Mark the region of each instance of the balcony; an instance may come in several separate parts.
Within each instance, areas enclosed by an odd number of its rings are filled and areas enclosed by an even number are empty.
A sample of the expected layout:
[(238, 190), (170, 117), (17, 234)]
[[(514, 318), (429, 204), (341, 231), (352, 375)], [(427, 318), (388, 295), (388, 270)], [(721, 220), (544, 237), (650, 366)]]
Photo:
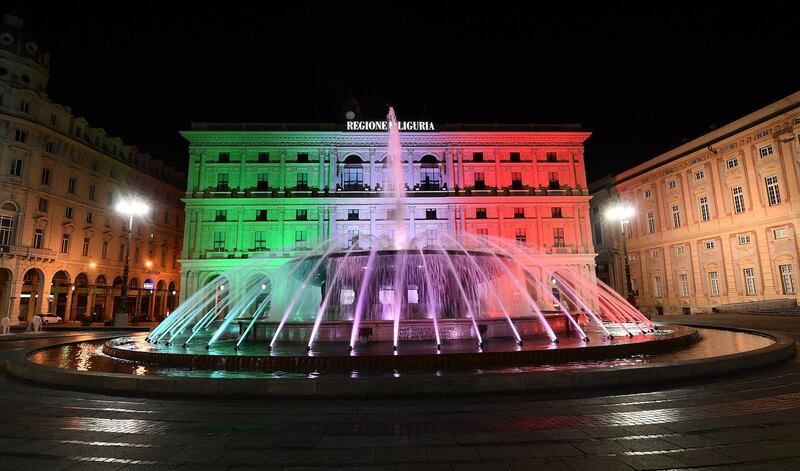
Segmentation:
[(33, 260), (37, 260), (54, 261), (56, 257), (56, 252), (49, 249), (41, 249), (11, 245), (0, 245), (0, 256), (10, 256)]

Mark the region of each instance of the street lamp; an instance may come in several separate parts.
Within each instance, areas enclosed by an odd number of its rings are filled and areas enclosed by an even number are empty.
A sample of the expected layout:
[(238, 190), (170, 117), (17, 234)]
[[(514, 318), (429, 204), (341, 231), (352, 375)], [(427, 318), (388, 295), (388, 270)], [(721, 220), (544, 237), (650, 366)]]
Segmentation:
[(134, 216), (143, 216), (149, 211), (149, 207), (143, 199), (138, 197), (123, 198), (116, 204), (116, 211), (130, 218), (127, 226), (128, 234), (124, 260), (125, 261), (122, 281), (120, 301), (114, 321), (114, 326), (128, 326), (128, 308), (127, 304), (128, 298), (127, 292), (128, 288), (129, 264), (129, 259), (132, 237), (132, 224)]
[(606, 209), (606, 218), (611, 221), (619, 221), (623, 244), (624, 262), (625, 276), (626, 280), (627, 298), (635, 308), (636, 304), (635, 297), (633, 293), (627, 249), (625, 226), (635, 214), (635, 210), (633, 206), (628, 203), (618, 202)]

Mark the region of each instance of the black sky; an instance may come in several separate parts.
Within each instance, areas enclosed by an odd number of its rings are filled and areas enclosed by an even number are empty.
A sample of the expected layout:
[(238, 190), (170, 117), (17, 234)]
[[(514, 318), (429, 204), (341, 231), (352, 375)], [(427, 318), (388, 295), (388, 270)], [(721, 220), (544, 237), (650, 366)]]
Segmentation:
[(684, 5), (675, 2), (639, 7), (609, 2), (589, 7), (561, 1), (550, 7), (486, 3), (469, 6), (441, 3), (382, 2), (281, 6), (266, 2), (196, 2), (174, 5), (169, 2), (15, 2), (8, 2), (2, 12), (19, 14), (51, 57), (50, 96), (111, 134), (184, 169), (187, 146), (177, 133), (192, 121), (314, 122), (335, 120), (350, 93), (358, 99), (367, 118), (384, 117), (387, 103), (393, 104), (402, 120), (430, 119), (436, 122), (491, 122), (580, 123), (593, 134), (585, 146), (589, 180), (630, 167), (661, 152), (800, 89), (797, 54), (798, 8), (788, 1), (734, 8), (731, 3), (714, 6)]

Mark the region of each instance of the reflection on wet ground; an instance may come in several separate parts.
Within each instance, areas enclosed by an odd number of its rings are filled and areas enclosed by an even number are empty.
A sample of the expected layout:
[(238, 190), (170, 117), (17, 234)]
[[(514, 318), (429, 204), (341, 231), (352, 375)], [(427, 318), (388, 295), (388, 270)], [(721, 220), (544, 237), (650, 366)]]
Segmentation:
[[(40, 350), (30, 356), (30, 360), (39, 364), (61, 368), (85, 371), (120, 373), (136, 375), (161, 375), (177, 377), (246, 378), (309, 378), (337, 376), (365, 376), (364, 372), (354, 371), (350, 373), (315, 371), (305, 373), (278, 371), (262, 372), (214, 370), (202, 370), (187, 368), (163, 367), (142, 363), (123, 361), (102, 354), (101, 347), (106, 340), (96, 340), (83, 342)], [(548, 365), (537, 365), (508, 368), (493, 368), (465, 370), (452, 370), (431, 372), (399, 371), (365, 373), (371, 376), (394, 375), (442, 375), (456, 373), (494, 374), (571, 369), (596, 368), (614, 368), (679, 362), (744, 352), (766, 347), (775, 342), (770, 338), (749, 333), (710, 329), (698, 329), (702, 338), (700, 342), (678, 351), (661, 354), (647, 355), (598, 361), (587, 361)], [(144, 343), (143, 337), (136, 340)]]

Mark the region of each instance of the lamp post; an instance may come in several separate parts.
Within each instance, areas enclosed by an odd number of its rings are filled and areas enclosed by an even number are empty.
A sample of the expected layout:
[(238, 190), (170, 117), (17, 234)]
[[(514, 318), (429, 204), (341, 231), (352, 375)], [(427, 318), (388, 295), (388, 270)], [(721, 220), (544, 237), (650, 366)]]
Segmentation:
[(132, 237), (132, 224), (134, 216), (143, 216), (149, 211), (149, 207), (143, 199), (135, 197), (122, 198), (116, 205), (116, 211), (129, 217), (127, 242), (125, 251), (123, 277), (121, 289), (120, 302), (115, 315), (114, 325), (124, 327), (128, 326), (128, 293), (129, 260)]
[(623, 247), (624, 261), (624, 265), (626, 284), (627, 298), (635, 308), (636, 302), (632, 286), (626, 241), (625, 226), (635, 214), (635, 209), (629, 203), (618, 202), (609, 207), (606, 212), (606, 218), (611, 221), (619, 221), (620, 225)]

